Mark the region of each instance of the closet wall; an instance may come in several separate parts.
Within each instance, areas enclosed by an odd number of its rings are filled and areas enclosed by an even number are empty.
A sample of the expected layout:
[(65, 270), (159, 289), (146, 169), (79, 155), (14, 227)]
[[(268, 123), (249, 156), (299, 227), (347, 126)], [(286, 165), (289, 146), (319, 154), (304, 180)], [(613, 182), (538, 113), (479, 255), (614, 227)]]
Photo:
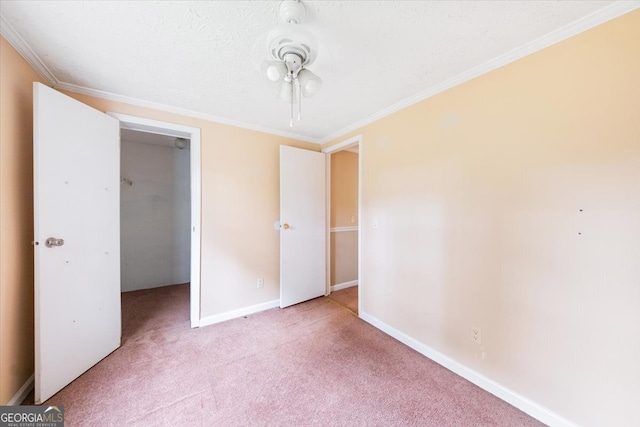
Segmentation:
[(121, 138), (121, 173), (122, 177), (121, 190), (121, 272), (122, 292), (190, 282), (190, 152), (188, 148), (178, 149), (173, 144), (173, 138), (123, 130)]

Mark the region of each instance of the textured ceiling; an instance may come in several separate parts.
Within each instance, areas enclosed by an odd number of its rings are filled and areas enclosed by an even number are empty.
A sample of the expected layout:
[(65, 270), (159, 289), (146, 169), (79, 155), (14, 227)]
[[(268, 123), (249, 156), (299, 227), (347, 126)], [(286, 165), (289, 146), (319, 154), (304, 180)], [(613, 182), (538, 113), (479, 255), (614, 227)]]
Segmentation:
[(305, 1), (307, 16), (303, 25), (315, 35), (320, 45), (318, 59), (309, 68), (323, 79), (323, 87), (314, 97), (304, 99), (302, 109), (303, 121), (289, 128), (289, 106), (278, 99), (260, 70), (260, 62), (266, 58), (266, 34), (278, 24), (279, 1), (3, 1), (0, 6), (3, 22), (24, 41), (55, 78), (58, 87), (95, 90), (168, 106), (281, 134), (288, 134), (317, 142), (339, 133), (351, 125), (456, 76), (610, 5), (610, 1)]

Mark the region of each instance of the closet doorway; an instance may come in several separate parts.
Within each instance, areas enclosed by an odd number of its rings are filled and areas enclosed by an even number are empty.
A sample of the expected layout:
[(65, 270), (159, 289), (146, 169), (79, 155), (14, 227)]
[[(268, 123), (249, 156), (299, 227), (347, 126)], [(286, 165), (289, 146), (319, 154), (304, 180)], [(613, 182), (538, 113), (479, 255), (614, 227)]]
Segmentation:
[(328, 193), (327, 200), (329, 223), (328, 238), (328, 284), (327, 295), (333, 300), (356, 314), (360, 313), (360, 286), (361, 282), (360, 271), (360, 235), (361, 199), (361, 137), (357, 136), (322, 151), (327, 155), (327, 183)]
[[(121, 225), (121, 291), (126, 292), (165, 287), (184, 300), (182, 306), (187, 307), (191, 327), (200, 327), (200, 210), (201, 204), (200, 129), (186, 126), (115, 113), (107, 113), (120, 121), (121, 133)], [(178, 285), (179, 291), (174, 292), (169, 289), (170, 285)]]
[(120, 206), (121, 252), (121, 291), (126, 292), (172, 285), (190, 283), (190, 172), (189, 139), (123, 129), (121, 133), (121, 202)]

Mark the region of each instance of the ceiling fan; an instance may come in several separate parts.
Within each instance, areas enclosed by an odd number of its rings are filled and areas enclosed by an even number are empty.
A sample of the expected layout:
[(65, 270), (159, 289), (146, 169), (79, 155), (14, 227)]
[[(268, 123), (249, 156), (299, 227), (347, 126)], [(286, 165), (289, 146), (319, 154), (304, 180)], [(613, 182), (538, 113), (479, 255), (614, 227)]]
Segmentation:
[(317, 58), (318, 46), (314, 36), (300, 25), (305, 16), (305, 6), (298, 0), (284, 0), (280, 5), (279, 15), (282, 22), (267, 35), (267, 49), (269, 59), (263, 61), (262, 68), (268, 80), (276, 84), (278, 97), (291, 105), (290, 126), (293, 127), (294, 115), (294, 105), (298, 104), (298, 121), (301, 121), (301, 96), (309, 97), (315, 94), (320, 88), (323, 80), (306, 68)]

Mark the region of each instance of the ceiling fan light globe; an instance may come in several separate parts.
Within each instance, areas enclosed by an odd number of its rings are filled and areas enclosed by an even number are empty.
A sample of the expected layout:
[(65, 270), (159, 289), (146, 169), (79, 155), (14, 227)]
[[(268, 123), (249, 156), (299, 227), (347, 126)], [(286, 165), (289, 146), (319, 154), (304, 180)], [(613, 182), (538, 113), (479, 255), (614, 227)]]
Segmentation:
[(283, 80), (279, 88), (278, 94), (278, 98), (287, 103), (295, 103), (297, 98), (296, 97), (296, 86), (294, 82), (288, 82)]
[(322, 85), (322, 79), (307, 69), (304, 69), (299, 72), (298, 77), (303, 95), (306, 97), (312, 96), (319, 91)]
[(276, 66), (271, 65), (267, 67), (266, 75), (267, 73), (267, 78), (271, 81), (275, 82), (279, 80), (283, 77), (280, 72)]
[(321, 87), (322, 83), (321, 79), (320, 78), (316, 78), (316, 79), (309, 80), (305, 85), (303, 89), (307, 96), (309, 96), (313, 95), (318, 92)]
[(273, 60), (264, 60), (261, 65), (261, 67), (266, 76), (269, 81), (273, 82), (277, 82), (281, 80), (285, 76), (287, 72), (287, 68), (285, 64), (281, 61)]

